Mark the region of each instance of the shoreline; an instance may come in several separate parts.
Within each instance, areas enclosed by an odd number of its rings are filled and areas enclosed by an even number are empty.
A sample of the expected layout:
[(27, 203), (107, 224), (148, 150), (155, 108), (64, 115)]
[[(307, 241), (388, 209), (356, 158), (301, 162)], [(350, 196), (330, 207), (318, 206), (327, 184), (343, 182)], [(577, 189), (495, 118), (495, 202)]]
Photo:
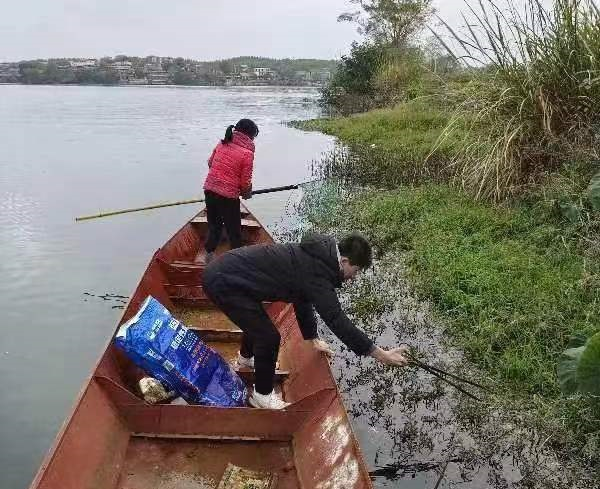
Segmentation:
[[(331, 203), (326, 206), (335, 217), (327, 216), (320, 218), (332, 224), (341, 221), (364, 233), (384, 257), (401, 251), (407, 258), (406, 278), (421, 300), (430, 301), (435, 312), (447, 325), (445, 332), (451, 342), (465, 352), (467, 359), (503, 389), (501, 403), (507, 410), (517, 403), (533, 413), (532, 418), (557, 449), (590, 469), (600, 460), (600, 434), (594, 413), (597, 406), (591, 396), (562, 396), (558, 387), (556, 365), (570, 335), (582, 331), (592, 334), (600, 328), (599, 291), (586, 288), (584, 277), (600, 267), (600, 257), (583, 253), (578, 241), (578, 230), (555, 214), (553, 196), (529, 195), (530, 201), (516, 200), (504, 206), (476, 200), (443, 179), (435, 180), (421, 168), (446, 121), (444, 111), (408, 102), (391, 109), (381, 109), (345, 118), (312, 120), (292, 123), (292, 127), (307, 131), (315, 131), (335, 136), (344, 148), (324, 162), (325, 174), (354, 183), (364, 190), (351, 194), (335, 212)], [(441, 161), (450, 161), (453, 147), (442, 147)]]
[(47, 84), (39, 83), (32, 84), (12, 82), (0, 82), (0, 86), (40, 86), (49, 87), (53, 86), (70, 87), (120, 87), (133, 88), (137, 87), (154, 88), (172, 88), (176, 87), (189, 88), (263, 88), (267, 87), (276, 88), (318, 89), (322, 86), (302, 85), (190, 85), (168, 84), (86, 84), (56, 83), (49, 83)]

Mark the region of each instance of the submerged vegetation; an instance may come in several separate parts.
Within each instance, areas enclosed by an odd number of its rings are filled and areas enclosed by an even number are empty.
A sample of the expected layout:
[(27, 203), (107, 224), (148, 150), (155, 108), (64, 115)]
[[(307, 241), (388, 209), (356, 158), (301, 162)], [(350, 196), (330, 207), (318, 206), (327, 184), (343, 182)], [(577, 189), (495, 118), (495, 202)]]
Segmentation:
[[(429, 299), (446, 322), (451, 338), (501, 387), (500, 402), (521, 403), (535, 413), (541, 428), (553, 443), (592, 464), (600, 462), (600, 178), (600, 159), (596, 149), (600, 140), (600, 12), (592, 0), (556, 0), (549, 10), (538, 0), (526, 0), (525, 11), (510, 3), (506, 10), (491, 0), (481, 0), (476, 7), (466, 6), (464, 32), (446, 26), (446, 35), (439, 34), (432, 50), (416, 44), (414, 38), (395, 46), (369, 38), (365, 47), (355, 45), (324, 94), (324, 102), (342, 117), (296, 123), (305, 130), (317, 130), (337, 136), (345, 146), (327, 156), (317, 171), (342, 182), (344, 191), (326, 186), (326, 191), (335, 193), (337, 206), (325, 198), (327, 211), (314, 221), (322, 225), (358, 227), (374, 241), (380, 255), (402, 252), (406, 258), (406, 273), (419, 296)], [(418, 4), (407, 0), (381, 1), (368, 4)], [(369, 309), (368, 300), (359, 304)]]

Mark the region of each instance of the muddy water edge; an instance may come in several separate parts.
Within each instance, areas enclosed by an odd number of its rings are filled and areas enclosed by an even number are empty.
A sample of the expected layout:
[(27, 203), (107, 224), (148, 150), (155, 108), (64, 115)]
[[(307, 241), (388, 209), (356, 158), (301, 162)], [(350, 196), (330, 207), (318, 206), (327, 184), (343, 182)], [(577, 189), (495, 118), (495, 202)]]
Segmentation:
[[(402, 369), (380, 366), (372, 360), (357, 357), (349, 351), (321, 324), (320, 336), (335, 345), (336, 354), (332, 361), (332, 367), (376, 488), (525, 488), (598, 488), (598, 474), (583, 462), (552, 442), (552, 433), (546, 432), (535, 417), (528, 412), (526, 399), (517, 402), (467, 360), (459, 348), (445, 332), (444, 321), (425, 300), (419, 298), (408, 280), (406, 253), (397, 250), (384, 252), (377, 250), (374, 266), (342, 289), (341, 299), (350, 317), (382, 347), (389, 347), (404, 343), (419, 349), (425, 362), (491, 387), (492, 391), (487, 393), (468, 388), (482, 398), (481, 402), (471, 399), (425, 371), (411, 367)], [(331, 155), (326, 155), (325, 162), (315, 163), (316, 174), (327, 179), (306, 189), (302, 200), (295, 210), (301, 217), (296, 228), (276, 233), (281, 240), (299, 239), (306, 231), (325, 232), (339, 236), (352, 229), (344, 217), (345, 204), (364, 189), (346, 178), (343, 183), (321, 170), (331, 164)]]

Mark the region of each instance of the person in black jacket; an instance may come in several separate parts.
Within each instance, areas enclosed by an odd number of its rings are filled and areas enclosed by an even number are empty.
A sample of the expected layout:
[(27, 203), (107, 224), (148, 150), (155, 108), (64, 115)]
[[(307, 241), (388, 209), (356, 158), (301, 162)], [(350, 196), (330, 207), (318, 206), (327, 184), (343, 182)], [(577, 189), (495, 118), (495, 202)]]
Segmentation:
[(364, 332), (353, 325), (341, 308), (335, 289), (340, 287), (343, 281), (350, 280), (362, 269), (368, 268), (372, 262), (372, 250), (367, 240), (358, 234), (351, 234), (337, 243), (334, 238), (322, 235), (309, 235), (299, 243), (256, 245), (228, 251), (207, 266), (203, 275), (203, 285), (206, 295), (243, 331), (242, 344), (238, 357), (238, 365), (255, 367), (255, 388), (248, 401), (255, 407), (282, 409), (288, 405), (273, 393), (274, 376), (280, 341), (280, 335), (262, 306), (261, 301), (281, 301), (293, 303), (299, 327), (304, 339), (313, 342), (315, 348), (328, 354), (333, 353), (328, 345), (318, 338), (316, 320), (313, 307), (331, 330), (348, 348), (358, 355), (370, 356), (385, 364), (403, 366), (408, 363), (405, 354), (408, 348), (404, 346), (386, 351), (376, 346)]

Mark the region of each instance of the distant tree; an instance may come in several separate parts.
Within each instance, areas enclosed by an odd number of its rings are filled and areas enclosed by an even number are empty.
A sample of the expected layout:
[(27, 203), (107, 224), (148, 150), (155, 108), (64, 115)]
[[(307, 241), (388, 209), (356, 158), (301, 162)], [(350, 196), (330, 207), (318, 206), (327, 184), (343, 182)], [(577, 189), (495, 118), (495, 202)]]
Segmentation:
[(230, 60), (220, 60), (218, 64), (218, 69), (225, 74), (229, 74), (234, 72), (234, 63)]
[(19, 69), (21, 81), (26, 84), (46, 83), (45, 66), (41, 63), (37, 61), (25, 61), (20, 63), (19, 64)]
[(186, 71), (178, 71), (173, 74), (172, 79), (172, 83), (179, 85), (197, 85), (206, 84), (206, 82), (196, 76), (194, 73)]
[(345, 12), (338, 17), (338, 22), (353, 22), (358, 24), (358, 32), (364, 35), (376, 43), (400, 49), (405, 48), (412, 37), (425, 27), (427, 21), (434, 11), (433, 0), (349, 0), (353, 4), (358, 5), (361, 9), (351, 12)]
[(47, 62), (33, 61), (28, 61), (19, 63), (20, 82), (27, 84), (45, 84), (68, 83), (73, 83), (75, 80), (74, 72), (70, 68), (66, 69), (60, 68), (59, 65), (64, 63), (64, 61), (58, 60), (52, 60)]
[(461, 66), (458, 60), (448, 52), (448, 51), (440, 42), (436, 37), (431, 37), (424, 42), (423, 51), (430, 70), (435, 73), (442, 74), (454, 73), (460, 71)]
[(56, 63), (52, 62), (49, 61), (46, 67), (46, 75), (50, 81), (57, 81), (61, 78), (60, 73), (61, 73)]
[(355, 42), (352, 45), (350, 54), (341, 57), (341, 62), (330, 83), (322, 89), (321, 103), (325, 106), (330, 106), (345, 114), (367, 110), (372, 106), (376, 90), (375, 83), (376, 77), (380, 69), (386, 60), (386, 48), (376, 44), (368, 43), (360, 44)]
[(355, 42), (352, 44), (351, 51), (349, 55), (342, 56), (340, 66), (333, 80), (336, 85), (343, 88), (348, 92), (364, 95), (370, 94), (373, 89), (372, 82), (380, 67), (385, 59), (385, 51), (382, 47), (371, 44), (359, 44)]
[(83, 70), (75, 72), (75, 82), (81, 84), (94, 84), (111, 85), (119, 83), (119, 75), (114, 70), (102, 69), (95, 70)]

